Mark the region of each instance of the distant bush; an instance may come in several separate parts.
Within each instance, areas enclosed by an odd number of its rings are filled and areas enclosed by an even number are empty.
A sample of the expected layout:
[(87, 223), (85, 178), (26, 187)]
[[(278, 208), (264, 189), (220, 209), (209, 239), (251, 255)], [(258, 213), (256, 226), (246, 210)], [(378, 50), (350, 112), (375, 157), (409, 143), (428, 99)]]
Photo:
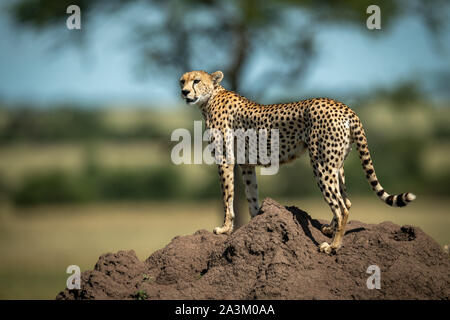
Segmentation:
[(170, 132), (165, 132), (157, 123), (153, 125), (139, 124), (127, 130), (122, 130), (113, 126), (107, 125), (104, 121), (104, 115), (101, 110), (95, 109), (87, 109), (68, 106), (63, 106), (47, 109), (38, 109), (26, 106), (16, 106), (15, 108), (7, 109), (2, 109), (2, 115), (0, 131), (0, 142), (14, 142), (19, 140), (26, 141), (45, 142), (76, 141), (97, 138), (107, 138), (115, 140), (138, 139), (163, 139), (167, 142), (167, 137), (170, 136)]
[(20, 186), (11, 193), (15, 204), (25, 206), (48, 203), (75, 203), (91, 201), (122, 200), (162, 200), (176, 197), (180, 194), (179, 187), (179, 177), (176, 171), (170, 168), (156, 168), (154, 169), (124, 170), (105, 170), (105, 169), (88, 174), (86, 172), (78, 174), (72, 174), (60, 171), (56, 171), (41, 173), (33, 173), (26, 176)]
[(103, 171), (98, 177), (97, 181), (99, 197), (106, 200), (141, 199), (147, 199), (162, 200), (175, 197), (179, 193), (178, 188), (180, 178), (175, 170), (168, 168), (158, 168), (160, 169), (142, 170), (123, 170)]
[(11, 193), (10, 187), (7, 183), (6, 180), (0, 172), (0, 201), (7, 199), (10, 197), (10, 193)]
[(89, 200), (94, 197), (91, 191), (91, 186), (83, 184), (80, 178), (61, 171), (52, 171), (54, 172), (36, 173), (27, 175), (21, 185), (13, 194), (13, 199), (16, 204), (21, 205), (32, 205), (44, 203), (68, 203), (81, 202)]
[(99, 113), (96, 111), (90, 111), (67, 107), (63, 107), (55, 109), (43, 110), (25, 107), (19, 107), (12, 109), (7, 109), (4, 122), (0, 134), (0, 139), (5, 142), (18, 140), (41, 141), (58, 141), (78, 139), (83, 139), (100, 135), (105, 129), (101, 127)]

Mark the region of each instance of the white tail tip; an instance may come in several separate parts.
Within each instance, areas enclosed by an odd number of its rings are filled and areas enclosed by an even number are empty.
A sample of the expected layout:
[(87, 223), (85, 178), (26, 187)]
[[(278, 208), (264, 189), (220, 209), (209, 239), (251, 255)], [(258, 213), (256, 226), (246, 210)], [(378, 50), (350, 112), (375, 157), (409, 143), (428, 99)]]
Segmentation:
[(416, 195), (415, 195), (412, 193), (408, 193), (406, 197), (407, 201), (412, 201), (416, 199)]

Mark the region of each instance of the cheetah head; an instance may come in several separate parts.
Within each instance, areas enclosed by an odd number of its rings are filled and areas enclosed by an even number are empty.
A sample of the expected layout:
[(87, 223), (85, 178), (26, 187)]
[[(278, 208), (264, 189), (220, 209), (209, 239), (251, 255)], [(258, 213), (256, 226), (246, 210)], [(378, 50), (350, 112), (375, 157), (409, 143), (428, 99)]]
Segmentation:
[(181, 89), (181, 97), (186, 100), (186, 104), (192, 104), (203, 105), (211, 96), (223, 78), (223, 74), (221, 71), (217, 71), (211, 74), (203, 71), (192, 71), (186, 73), (181, 77), (179, 81)]

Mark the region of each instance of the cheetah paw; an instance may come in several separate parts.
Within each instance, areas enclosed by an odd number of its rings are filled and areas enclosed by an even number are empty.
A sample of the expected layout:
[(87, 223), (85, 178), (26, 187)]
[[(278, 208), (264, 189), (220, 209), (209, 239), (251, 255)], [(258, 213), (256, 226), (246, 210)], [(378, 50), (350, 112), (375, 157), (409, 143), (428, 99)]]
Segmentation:
[(218, 235), (219, 234), (230, 234), (232, 230), (232, 228), (224, 226), (222, 227), (218, 227), (214, 228), (213, 232)]
[(325, 242), (320, 245), (320, 252), (323, 252), (327, 254), (330, 254), (336, 250), (330, 245), (326, 242)]

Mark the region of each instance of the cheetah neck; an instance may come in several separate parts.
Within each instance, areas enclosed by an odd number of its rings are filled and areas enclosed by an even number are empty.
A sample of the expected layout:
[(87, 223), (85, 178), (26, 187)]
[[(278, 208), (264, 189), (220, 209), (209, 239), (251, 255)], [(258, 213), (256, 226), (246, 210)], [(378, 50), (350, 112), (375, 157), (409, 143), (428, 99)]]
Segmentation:
[(208, 113), (211, 109), (216, 103), (217, 99), (224, 93), (229, 91), (220, 85), (217, 85), (212, 92), (210, 97), (201, 105), (199, 105), (199, 107), (203, 114)]
[(222, 85), (217, 85), (213, 92), (211, 96), (205, 103), (202, 107), (203, 110), (207, 112), (211, 110), (215, 106), (223, 104), (224, 101), (228, 101), (235, 100), (233, 101), (245, 102), (249, 106), (253, 105), (254, 106), (260, 106), (260, 104), (249, 99), (233, 91), (225, 89)]

